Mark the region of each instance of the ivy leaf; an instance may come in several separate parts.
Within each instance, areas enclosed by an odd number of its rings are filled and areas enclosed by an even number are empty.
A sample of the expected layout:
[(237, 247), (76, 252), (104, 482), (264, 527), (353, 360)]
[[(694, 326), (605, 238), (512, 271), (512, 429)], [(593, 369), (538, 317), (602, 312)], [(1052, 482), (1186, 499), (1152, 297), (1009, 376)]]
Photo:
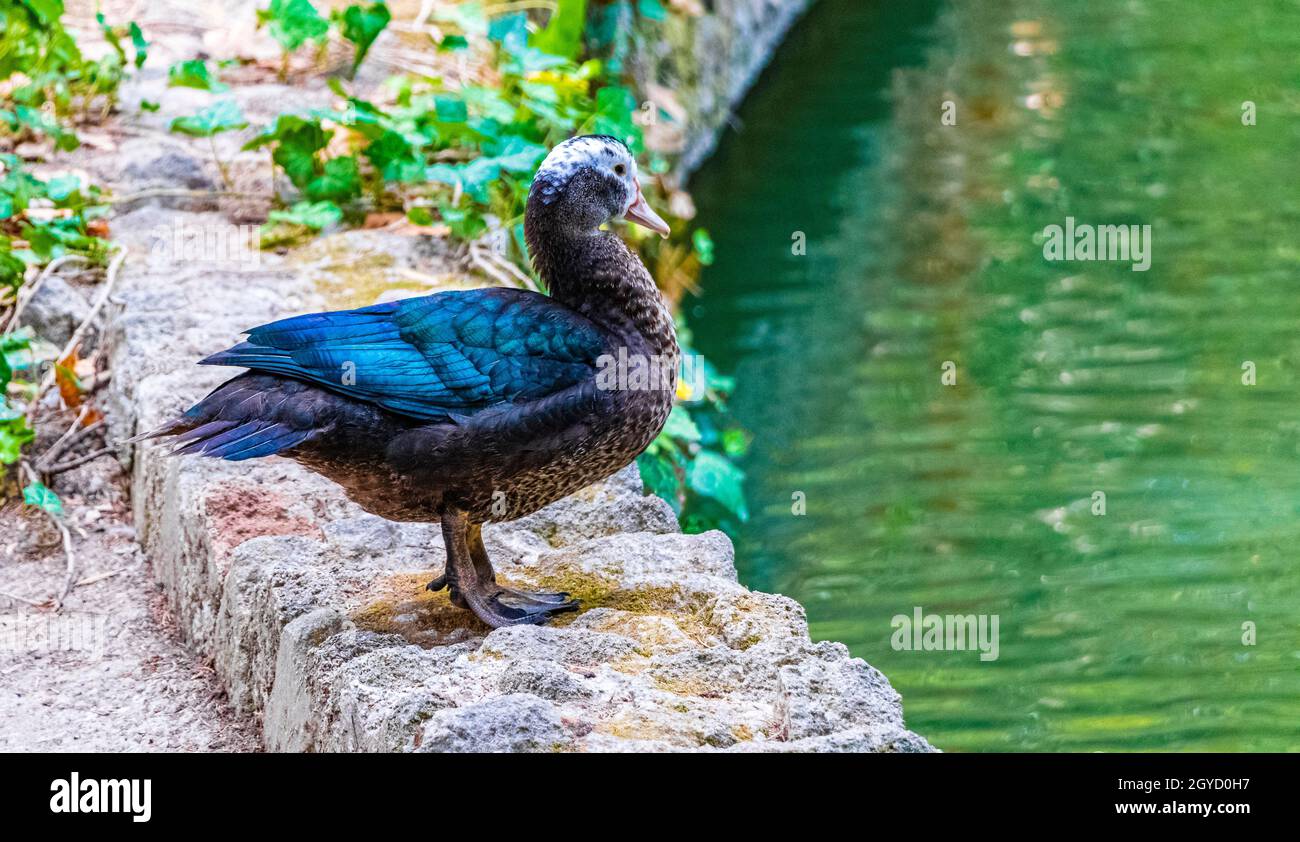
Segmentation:
[(414, 182), (422, 177), (424, 170), (423, 161), (412, 146), (398, 131), (386, 130), (380, 137), (368, 144), (363, 153), (380, 172), (386, 181), (395, 182)]
[(639, 456), (636, 461), (644, 486), (652, 493), (668, 502), (675, 514), (680, 517), (682, 509), (682, 483), (673, 460), (670, 455), (660, 450), (650, 449)]
[(170, 67), (168, 73), (168, 87), (186, 87), (215, 92), (220, 92), (228, 90), (228, 86), (220, 82), (209, 70), (206, 61), (199, 59), (176, 63)]
[(192, 116), (175, 118), (170, 125), (171, 131), (198, 137), (210, 137), (226, 131), (246, 128), (248, 123), (238, 104), (233, 100), (226, 99), (216, 102)]
[(144, 37), (142, 29), (136, 22), (132, 21), (128, 26), (128, 32), (135, 53), (134, 60), (134, 64), (137, 69), (142, 67), (146, 62), (148, 53), (149, 43)]
[(677, 440), (689, 443), (699, 442), (701, 436), (700, 430), (691, 417), (689, 412), (684, 406), (674, 405), (661, 434)]
[(329, 24), (317, 11), (309, 0), (273, 0), (267, 10), (258, 11), (259, 22), (270, 22), (269, 31), (272, 36), (286, 52), (292, 52), (309, 40), (320, 40), (328, 34)]
[(520, 175), (531, 175), (538, 163), (549, 152), (546, 147), (532, 142), (518, 136), (510, 136), (503, 141), (496, 151), (494, 159), (505, 171)]
[(353, 5), (344, 10), (340, 17), (341, 24), (340, 29), (344, 38), (356, 45), (356, 52), (350, 73), (354, 76), (374, 41), (389, 23), (391, 19), (391, 13), (382, 1), (367, 7)]
[(38, 482), (33, 482), (25, 487), (23, 491), (23, 499), (26, 504), (39, 508), (56, 517), (63, 516), (63, 505), (61, 499), (54, 492), (44, 485)]
[(468, 117), (468, 112), (466, 102), (458, 97), (448, 96), (435, 96), (435, 112), (439, 121), (450, 123), (464, 123)]
[(532, 40), (532, 46), (551, 55), (572, 59), (576, 57), (582, 45), (582, 35), (586, 18), (586, 0), (559, 0), (555, 10), (548, 21), (546, 27), (537, 33)]
[(497, 155), (485, 155), (461, 165), (434, 164), (427, 169), (426, 176), (429, 180), (455, 185), (460, 184), (465, 193), (477, 202), (485, 204), (489, 201), (488, 188), (503, 172), (520, 175), (531, 174), (537, 163), (546, 153), (546, 148), (516, 136), (510, 136), (500, 147)]
[(441, 205), (439, 209), (442, 220), (449, 228), (453, 235), (464, 240), (475, 239), (487, 229), (487, 224), (480, 214), (471, 209), (463, 209), (452, 207), (448, 205)]
[(300, 225), (318, 231), (342, 221), (343, 212), (335, 203), (327, 201), (319, 202), (299, 202), (287, 210), (273, 211), (268, 215), (268, 222)]
[[(0, 464), (12, 464), (20, 460), (22, 447), (34, 440), (36, 433), (27, 425), (25, 415), (14, 412), (11, 417), (0, 420)], [(0, 404), (0, 417), (10, 414), (6, 406)]]
[(687, 485), (695, 493), (716, 501), (742, 521), (747, 521), (749, 516), (743, 492), (744, 473), (720, 455), (710, 450), (699, 450), (687, 468)]
[(638, 5), (638, 12), (641, 17), (651, 21), (661, 22), (665, 20), (667, 16), (667, 11), (659, 0), (639, 0)]
[(429, 209), (423, 206), (417, 206), (410, 208), (407, 214), (407, 218), (412, 224), (423, 227), (427, 227), (433, 225), (434, 219)]
[(265, 145), (275, 145), (272, 158), (286, 173), (292, 183), (300, 189), (305, 189), (307, 184), (318, 175), (317, 152), (326, 146), (333, 132), (324, 130), (319, 121), (288, 114), (278, 116), (276, 123), (269, 129), (243, 146), (244, 151), (255, 149)]
[(489, 40), (499, 43), (508, 53), (515, 54), (525, 49), (527, 45), (527, 13), (520, 11), (494, 17), (489, 23), (487, 33)]
[(13, 115), (16, 123), (33, 131), (47, 135), (55, 140), (55, 147), (61, 151), (72, 151), (80, 145), (75, 133), (67, 131), (56, 121), (48, 117), (40, 110), (24, 105), (16, 105), (13, 111)]
[(321, 174), (306, 184), (305, 191), (308, 198), (315, 201), (326, 200), (344, 200), (352, 198), (360, 194), (360, 176), (357, 159), (352, 156), (342, 156), (325, 161)]
[(637, 107), (636, 99), (628, 89), (617, 85), (602, 87), (596, 94), (596, 110), (593, 116), (593, 133), (612, 135), (627, 144), (635, 155), (641, 151), (642, 141), (640, 129), (634, 121), (634, 117)]

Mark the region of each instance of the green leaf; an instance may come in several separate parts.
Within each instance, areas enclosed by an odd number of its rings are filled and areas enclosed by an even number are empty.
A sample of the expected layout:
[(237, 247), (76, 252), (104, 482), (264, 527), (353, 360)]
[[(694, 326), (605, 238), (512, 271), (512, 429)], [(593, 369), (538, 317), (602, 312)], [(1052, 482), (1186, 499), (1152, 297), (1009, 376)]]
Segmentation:
[(667, 11), (659, 0), (638, 0), (638, 12), (640, 16), (648, 20), (659, 22), (664, 21), (667, 17)]
[(63, 505), (61, 500), (54, 492), (44, 485), (38, 482), (33, 482), (25, 487), (23, 491), (23, 499), (26, 504), (39, 508), (56, 517), (63, 516)]
[(148, 53), (149, 43), (144, 37), (142, 29), (136, 22), (132, 21), (128, 26), (128, 33), (131, 39), (133, 48), (135, 52), (134, 64), (137, 69), (142, 67), (146, 62)]
[(487, 225), (481, 214), (471, 209), (462, 209), (443, 204), (439, 209), (442, 220), (450, 229), (453, 235), (463, 240), (471, 240), (476, 238), (487, 229)]
[(380, 172), (386, 181), (399, 182), (413, 182), (422, 178), (424, 173), (424, 163), (413, 147), (398, 131), (386, 130), (382, 135), (367, 145), (363, 153)]
[(45, 185), (46, 196), (57, 203), (63, 202), (78, 192), (81, 187), (80, 178), (72, 175), (62, 175), (51, 178)]
[[(23, 283), (26, 266), (23, 260), (13, 254), (8, 238), (0, 236), (0, 286), (6, 286), (16, 290)], [(1, 214), (0, 218), (4, 218)]]
[(457, 97), (440, 95), (435, 97), (435, 109), (438, 120), (442, 122), (455, 123), (464, 123), (468, 117), (467, 105), (464, 100)]
[(574, 59), (582, 48), (582, 36), (586, 18), (586, 0), (559, 0), (555, 10), (551, 15), (546, 27), (533, 36), (531, 44), (543, 52), (568, 59)]
[(719, 454), (709, 450), (699, 450), (687, 468), (687, 485), (695, 493), (716, 501), (742, 521), (748, 520), (748, 512), (743, 490), (744, 473)]
[(428, 207), (421, 206), (417, 206), (410, 208), (407, 214), (407, 219), (412, 223), (419, 226), (429, 226), (433, 224), (434, 218)]
[(349, 6), (341, 15), (341, 32), (344, 38), (356, 45), (356, 53), (351, 69), (351, 76), (355, 74), (374, 41), (391, 20), (391, 13), (384, 3), (380, 2), (366, 7), (355, 5)]
[(686, 408), (680, 405), (674, 405), (661, 434), (683, 442), (690, 443), (698, 442), (701, 436), (700, 431)]
[(626, 143), (634, 153), (640, 153), (642, 144), (640, 128), (633, 120), (637, 107), (636, 99), (628, 89), (617, 85), (610, 85), (600, 89), (596, 96), (596, 111), (593, 117), (592, 133), (611, 135)]
[(17, 416), (0, 422), (0, 464), (13, 464), (21, 458), (21, 448), (35, 439), (35, 433), (27, 426), (25, 416), (17, 413)]
[(315, 201), (326, 200), (343, 201), (360, 195), (361, 184), (357, 159), (352, 156), (342, 156), (325, 161), (321, 174), (306, 184), (305, 191), (308, 198)]
[(700, 263), (705, 266), (712, 265), (714, 258), (714, 244), (707, 229), (701, 228), (696, 228), (692, 235), (692, 241), (694, 249), (697, 254)]
[(199, 137), (209, 137), (226, 131), (246, 128), (248, 124), (238, 104), (233, 100), (227, 99), (216, 102), (192, 116), (175, 118), (170, 125), (171, 131)]
[(268, 222), (301, 225), (317, 231), (338, 223), (343, 218), (342, 210), (333, 202), (322, 201), (318, 202), (299, 202), (287, 210), (271, 212), (268, 216)]
[(468, 196), (480, 203), (487, 204), (489, 200), (488, 187), (504, 173), (531, 174), (537, 163), (546, 153), (546, 148), (513, 135), (503, 143), (497, 155), (484, 155), (465, 164), (454, 165), (434, 164), (425, 173), (429, 180), (453, 185), (459, 184)]
[(24, 105), (16, 105), (12, 113), (17, 123), (33, 131), (48, 135), (55, 140), (56, 148), (62, 151), (70, 151), (75, 149), (80, 145), (74, 133), (66, 130), (55, 120), (47, 116), (40, 110)]
[(270, 22), (269, 31), (272, 36), (286, 52), (292, 52), (309, 40), (321, 40), (328, 34), (329, 24), (317, 11), (309, 0), (272, 0), (268, 9), (258, 12), (259, 22)]
[(488, 38), (492, 41), (500, 44), (508, 52), (513, 54), (521, 51), (527, 47), (527, 13), (520, 11), (499, 16), (492, 19), (489, 23), (487, 31)]
[(637, 458), (637, 464), (644, 485), (652, 493), (668, 502), (676, 515), (680, 516), (682, 509), (682, 483), (679, 477), (672, 458), (663, 452), (648, 450)]
[(220, 92), (228, 90), (228, 86), (220, 82), (210, 71), (205, 60), (197, 59), (177, 63), (170, 67), (168, 73), (168, 87), (186, 87), (215, 92)]
[(160, 103), (148, 100), (141, 100), (140, 107), (142, 111), (153, 113), (159, 111), (161, 107)]
[(737, 458), (744, 456), (749, 447), (749, 437), (743, 429), (731, 428), (722, 432), (721, 437), (724, 452), (728, 457)]
[(301, 190), (322, 171), (315, 154), (326, 146), (333, 132), (324, 130), (318, 120), (285, 114), (280, 116), (272, 127), (244, 145), (243, 150), (250, 150), (266, 145), (274, 145), (272, 160), (283, 169), (293, 184)]

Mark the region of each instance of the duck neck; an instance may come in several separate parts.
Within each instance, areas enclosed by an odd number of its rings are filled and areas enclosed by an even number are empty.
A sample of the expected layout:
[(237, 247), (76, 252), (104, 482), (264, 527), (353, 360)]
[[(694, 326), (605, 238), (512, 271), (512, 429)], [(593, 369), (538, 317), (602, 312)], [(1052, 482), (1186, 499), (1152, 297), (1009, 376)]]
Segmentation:
[(674, 321), (664, 299), (640, 259), (632, 253), (618, 236), (608, 231), (575, 232), (556, 230), (531, 217), (524, 228), (535, 268), (546, 284), (551, 297), (610, 332), (624, 345), (656, 355), (678, 355)]

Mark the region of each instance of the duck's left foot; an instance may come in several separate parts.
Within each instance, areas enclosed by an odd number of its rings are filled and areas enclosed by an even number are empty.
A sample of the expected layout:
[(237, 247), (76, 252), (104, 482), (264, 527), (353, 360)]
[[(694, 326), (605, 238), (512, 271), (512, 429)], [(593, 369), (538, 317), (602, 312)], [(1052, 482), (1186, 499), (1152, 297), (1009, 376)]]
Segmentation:
[(426, 590), (434, 592), (440, 591), (444, 589), (448, 589), (451, 603), (459, 608), (466, 609), (470, 607), (454, 582), (449, 579), (446, 570), (440, 575), (426, 585)]

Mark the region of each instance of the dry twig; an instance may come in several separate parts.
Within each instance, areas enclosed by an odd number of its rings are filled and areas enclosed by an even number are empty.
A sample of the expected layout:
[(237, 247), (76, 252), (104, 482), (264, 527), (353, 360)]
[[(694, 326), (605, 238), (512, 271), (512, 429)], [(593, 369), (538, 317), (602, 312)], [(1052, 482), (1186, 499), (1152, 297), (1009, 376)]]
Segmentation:
[(66, 264), (76, 262), (89, 262), (89, 258), (76, 254), (67, 254), (51, 260), (30, 285), (25, 286), (19, 289), (13, 310), (8, 320), (4, 331), (5, 335), (11, 334), (18, 328), (20, 315), (27, 305), (54, 271)]

